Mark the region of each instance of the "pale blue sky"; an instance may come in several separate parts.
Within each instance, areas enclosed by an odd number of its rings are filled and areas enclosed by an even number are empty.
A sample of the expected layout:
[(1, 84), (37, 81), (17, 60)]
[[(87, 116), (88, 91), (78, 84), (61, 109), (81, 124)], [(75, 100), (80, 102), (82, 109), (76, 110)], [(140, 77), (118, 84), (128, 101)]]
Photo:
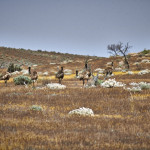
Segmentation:
[(5, 46), (9, 47), (22, 48), (36, 50), (38, 49), (58, 52), (80, 54), (100, 56), (109, 56), (107, 49), (107, 45), (120, 42), (120, 41), (124, 43), (129, 42), (133, 46), (130, 52), (137, 52), (141, 51), (145, 48), (150, 50), (150, 0), (0, 0), (0, 46)]

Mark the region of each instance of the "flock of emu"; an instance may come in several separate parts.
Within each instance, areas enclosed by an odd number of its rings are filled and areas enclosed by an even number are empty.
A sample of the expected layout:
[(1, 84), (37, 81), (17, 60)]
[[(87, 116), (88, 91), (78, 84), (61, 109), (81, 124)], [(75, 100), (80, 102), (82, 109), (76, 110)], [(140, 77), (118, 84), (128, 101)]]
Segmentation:
[[(77, 78), (82, 81), (83, 81), (83, 87), (85, 84), (85, 80), (86, 80), (88, 84), (88, 81), (92, 75), (94, 78), (94, 75), (92, 73), (91, 68), (92, 67), (88, 66), (88, 61), (86, 61), (85, 64), (85, 66), (83, 70), (79, 72), (78, 71), (77, 69), (76, 72), (76, 78)], [(28, 67), (28, 71), (34, 87), (34, 84), (37, 80), (38, 79), (38, 75), (37, 71), (34, 70), (33, 72), (31, 69), (31, 67)], [(103, 72), (105, 75), (104, 80), (110, 75), (112, 74), (113, 70), (113, 62), (110, 63), (112, 64), (107, 65), (104, 72)], [(59, 80), (59, 84), (61, 84), (63, 77), (64, 79), (64, 74), (63, 67), (60, 68), (62, 69), (58, 69), (58, 72), (57, 72), (55, 77)], [(0, 80), (4, 80), (5, 82), (5, 86), (7, 86), (7, 82), (10, 78), (11, 77), (11, 73), (7, 72), (1, 76)], [(98, 77), (98, 72), (97, 74), (97, 79)]]

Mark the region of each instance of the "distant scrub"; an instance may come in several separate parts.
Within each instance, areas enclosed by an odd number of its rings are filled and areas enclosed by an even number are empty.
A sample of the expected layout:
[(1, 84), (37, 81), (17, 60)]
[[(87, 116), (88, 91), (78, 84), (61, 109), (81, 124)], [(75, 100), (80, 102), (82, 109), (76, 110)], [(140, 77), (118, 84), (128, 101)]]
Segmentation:
[(15, 85), (20, 85), (29, 84), (33, 83), (31, 82), (33, 81), (26, 76), (20, 75), (22, 76), (15, 77), (14, 80)]
[(145, 54), (146, 54), (150, 53), (150, 50), (145, 50), (147, 49), (144, 50), (140, 53)]
[(12, 62), (9, 66), (7, 71), (11, 73), (17, 71), (21, 71), (22, 70), (20, 66), (16, 65), (15, 66)]

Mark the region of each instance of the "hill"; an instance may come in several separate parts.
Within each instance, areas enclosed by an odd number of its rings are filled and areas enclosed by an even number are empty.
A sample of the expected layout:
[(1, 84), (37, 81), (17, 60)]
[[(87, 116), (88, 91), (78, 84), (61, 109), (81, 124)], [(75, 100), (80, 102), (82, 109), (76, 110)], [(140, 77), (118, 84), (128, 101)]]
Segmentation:
[[(7, 69), (10, 63), (14, 63), (16, 65), (23, 66), (21, 67), (26, 68), (29, 66), (34, 66), (34, 65), (38, 66), (37, 71), (42, 72), (48, 71), (53, 73), (57, 70), (57, 66), (64, 66), (64, 68), (69, 69), (71, 69), (74, 73), (76, 69), (81, 70), (84, 66), (84, 64), (85, 60), (89, 60), (89, 64), (91, 65), (93, 71), (98, 68), (105, 68), (106, 64), (112, 61), (114, 61), (114, 69), (115, 67), (117, 71), (124, 69), (124, 64), (123, 66), (124, 58), (121, 56), (113, 57), (111, 56), (108, 58), (94, 56), (90, 56), (76, 55), (65, 53), (61, 53), (51, 52), (39, 50), (35, 51), (28, 49), (29, 50), (4, 47), (0, 47), (0, 68), (3, 69)], [(128, 54), (128, 58), (131, 70), (140, 70), (150, 68), (150, 50), (145, 50), (139, 53), (132, 53)]]

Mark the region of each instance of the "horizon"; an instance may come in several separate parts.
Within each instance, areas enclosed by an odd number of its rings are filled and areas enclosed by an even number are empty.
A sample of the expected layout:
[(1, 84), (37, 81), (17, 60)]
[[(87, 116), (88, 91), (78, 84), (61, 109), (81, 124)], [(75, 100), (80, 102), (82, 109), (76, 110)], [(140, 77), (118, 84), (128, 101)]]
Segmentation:
[(1, 19), (0, 28), (0, 44), (1, 46), (19, 49), (19, 48), (35, 50), (49, 51), (53, 51), (63, 53), (82, 55), (96, 56), (101, 57), (109, 57), (110, 55), (107, 50), (107, 46), (110, 44), (118, 44), (118, 42), (122, 42), (124, 45), (128, 42), (132, 47), (129, 51), (129, 53), (136, 53), (141, 51), (145, 49), (150, 49), (150, 44), (148, 40), (150, 39), (150, 29), (149, 31), (150, 21), (149, 11), (150, 1), (148, 0), (128, 0), (124, 1), (116, 0), (97, 0), (93, 1), (87, 0), (78, 1), (68, 0), (57, 0), (53, 1), (45, 0), (44, 1), (36, 0), (31, 1), (29, 0), (24, 1), (14, 0), (13, 1), (9, 0), (0, 0), (0, 13)]
[[(29, 49), (22, 48), (10, 47), (4, 46), (0, 46), (1, 47), (7, 48), (10, 49), (8, 48), (12, 49), (21, 50), (22, 49), (28, 51), (28, 50), (32, 51), (36, 51), (36, 52), (40, 51), (45, 52), (51, 52), (64, 54), (75, 55), (87, 56), (94, 57), (101, 57), (108, 58), (115, 55), (108, 54), (110, 55), (108, 56), (103, 56), (89, 55), (85, 55), (73, 53), (66, 53), (58, 51), (59, 52), (55, 51), (51, 51), (39, 49), (31, 49), (27, 48)], [(150, 49), (145, 49), (143, 50), (138, 52), (134, 52), (135, 53), (139, 53), (145, 50), (150, 50)], [(133, 53), (133, 52), (128, 52), (127, 55)], [(118, 56), (123, 56), (120, 54), (118, 54)]]

